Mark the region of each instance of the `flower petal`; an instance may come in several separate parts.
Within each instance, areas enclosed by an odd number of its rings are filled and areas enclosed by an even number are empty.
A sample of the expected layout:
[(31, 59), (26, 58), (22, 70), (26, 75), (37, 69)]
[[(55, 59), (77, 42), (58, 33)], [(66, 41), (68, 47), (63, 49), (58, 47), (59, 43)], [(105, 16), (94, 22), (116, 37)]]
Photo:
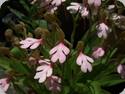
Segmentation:
[(46, 75), (47, 74), (43, 73), (40, 78), (39, 81), (39, 83), (43, 83), (46, 79)]
[(40, 44), (40, 42), (36, 42), (38, 43), (34, 43), (30, 48), (31, 49), (36, 49)]
[(59, 61), (60, 63), (64, 63), (66, 59), (66, 56), (64, 55), (65, 54), (60, 52), (59, 54), (60, 56), (59, 57)]
[(58, 53), (57, 53), (53, 54), (53, 55), (51, 59), (52, 62), (56, 62), (57, 61), (59, 56)]

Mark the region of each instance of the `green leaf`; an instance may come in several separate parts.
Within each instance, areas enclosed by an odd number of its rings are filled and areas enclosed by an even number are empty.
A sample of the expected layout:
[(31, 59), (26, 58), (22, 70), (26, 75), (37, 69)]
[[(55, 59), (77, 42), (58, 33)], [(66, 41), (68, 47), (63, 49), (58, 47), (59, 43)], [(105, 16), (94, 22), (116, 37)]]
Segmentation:
[(14, 61), (10, 63), (11, 68), (15, 71), (22, 74), (27, 74), (28, 75), (30, 73), (29, 69), (26, 65), (25, 63), (25, 65), (20, 61), (16, 60), (12, 60)]
[(25, 15), (20, 12), (16, 10), (11, 8), (12, 7), (8, 7), (9, 10), (13, 13), (20, 19), (22, 19), (24, 16)]
[(81, 83), (77, 83), (75, 86), (75, 88), (74, 88), (77, 93), (78, 94), (91, 94), (91, 92), (87, 85)]
[(102, 79), (97, 81), (103, 86), (112, 86), (120, 83), (125, 82), (125, 79), (121, 79), (121, 77), (117, 74), (110, 74), (110, 75), (102, 77)]
[(36, 20), (35, 23), (39, 26), (37, 27), (47, 28), (48, 26), (47, 21), (45, 20)]
[(10, 70), (11, 69), (9, 65), (9, 64), (11, 61), (9, 58), (3, 57), (0, 56), (0, 67), (5, 68), (3, 69)]
[(20, 49), (18, 47), (14, 47), (14, 49), (13, 47), (11, 51), (10, 51), (13, 56), (17, 58), (24, 58), (25, 56), (24, 52)]
[(69, 94), (70, 92), (70, 87), (66, 86), (64, 86), (62, 92), (60, 93), (65, 94)]

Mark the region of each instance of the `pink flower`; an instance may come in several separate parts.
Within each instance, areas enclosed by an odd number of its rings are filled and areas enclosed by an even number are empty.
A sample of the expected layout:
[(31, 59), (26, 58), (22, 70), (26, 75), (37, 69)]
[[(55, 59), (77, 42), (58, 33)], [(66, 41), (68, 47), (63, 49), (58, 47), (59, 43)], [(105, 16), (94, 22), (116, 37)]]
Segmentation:
[(51, 56), (52, 54), (51, 60), (52, 62), (56, 62), (58, 59), (60, 63), (64, 63), (66, 59), (66, 55), (68, 55), (70, 51), (63, 43), (59, 43), (59, 44), (55, 46), (55, 47), (51, 49), (49, 53), (50, 53)]
[(43, 60), (39, 60), (39, 62), (41, 65), (37, 67), (36, 72), (37, 70), (36, 76), (35, 74), (34, 79), (39, 79), (39, 83), (43, 83), (46, 79), (46, 78), (51, 76), (53, 71), (50, 61), (51, 60), (45, 59)]
[(51, 4), (56, 6), (60, 6), (62, 2), (65, 2), (65, 0), (52, 0)]
[(42, 39), (37, 39), (31, 38), (27, 38), (24, 40), (20, 41), (21, 47), (22, 48), (24, 48), (25, 49), (30, 47), (30, 49), (35, 49), (42, 43)]
[(120, 77), (125, 78), (125, 65), (119, 64), (117, 67), (117, 72), (122, 76)]
[(101, 48), (97, 48), (92, 54), (93, 57), (97, 59), (101, 57), (105, 54), (105, 51)]
[(55, 94), (60, 91), (61, 91), (61, 87), (60, 82), (61, 84), (61, 78), (60, 78), (57, 76), (52, 75), (50, 78), (49, 76), (45, 82), (45, 85), (47, 89), (51, 91)]
[(105, 40), (107, 38), (107, 34), (109, 29), (107, 25), (105, 23), (101, 23), (97, 26), (96, 27), (98, 31), (97, 35), (98, 35), (99, 38), (103, 37)]
[(86, 73), (88, 69), (89, 72), (93, 71), (92, 70), (92, 66), (93, 65), (89, 64), (94, 62), (94, 60), (81, 52), (80, 53), (78, 56), (76, 61), (77, 65), (81, 66), (81, 71)]
[(0, 79), (0, 87), (6, 92), (8, 89), (10, 85), (8, 82), (8, 78), (2, 78), (4, 79)]
[(101, 0), (88, 0), (88, 4), (90, 5), (94, 5), (95, 7), (99, 7), (101, 4)]
[(82, 17), (88, 16), (89, 12), (87, 9), (87, 7), (84, 7), (83, 4), (74, 2), (72, 2), (70, 6), (67, 7), (67, 10), (70, 10), (71, 13), (75, 13), (79, 12), (80, 13)]

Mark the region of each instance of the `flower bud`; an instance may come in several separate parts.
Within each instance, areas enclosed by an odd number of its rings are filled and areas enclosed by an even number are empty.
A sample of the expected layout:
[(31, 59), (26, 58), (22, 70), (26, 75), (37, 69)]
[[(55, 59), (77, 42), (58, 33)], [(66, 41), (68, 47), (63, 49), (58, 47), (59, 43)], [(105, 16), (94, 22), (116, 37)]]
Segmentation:
[(78, 41), (76, 49), (77, 47), (78, 51), (82, 51), (84, 46), (84, 43), (82, 41)]
[(12, 29), (8, 29), (6, 30), (4, 35), (5, 35), (7, 41), (10, 41), (12, 39), (13, 35), (13, 30)]
[(37, 27), (34, 32), (36, 38), (38, 38), (45, 37), (49, 32), (47, 29), (39, 27)]

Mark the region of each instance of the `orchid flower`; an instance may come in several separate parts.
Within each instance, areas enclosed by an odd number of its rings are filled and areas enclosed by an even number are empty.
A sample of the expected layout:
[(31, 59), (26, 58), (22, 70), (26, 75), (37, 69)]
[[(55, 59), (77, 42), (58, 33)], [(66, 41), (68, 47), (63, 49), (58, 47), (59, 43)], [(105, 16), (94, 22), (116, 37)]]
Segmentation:
[[(61, 78), (59, 78), (58, 76), (55, 76), (53, 75), (51, 77), (47, 78), (47, 80), (45, 81), (45, 86), (47, 87), (48, 90), (52, 91), (55, 94), (56, 92), (61, 91), (61, 86), (60, 83), (61, 83)], [(55, 92), (55, 93), (54, 92)]]
[(51, 58), (52, 63), (53, 62), (57, 62), (58, 59), (60, 63), (64, 63), (66, 60), (66, 55), (68, 55), (70, 51), (69, 48), (67, 48), (62, 42), (60, 43), (50, 50), (50, 52), (49, 52), (52, 57)]
[(107, 35), (109, 28), (105, 23), (100, 23), (100, 24), (96, 26), (96, 27), (98, 31), (97, 35), (98, 35), (99, 38), (103, 37), (105, 40), (107, 37)]
[(67, 11), (68, 10), (72, 13), (80, 12), (78, 13), (80, 13), (82, 17), (88, 16), (89, 12), (87, 9), (87, 7), (85, 7), (80, 3), (72, 2), (70, 6), (67, 7)]
[(92, 70), (92, 65), (89, 63), (93, 63), (95, 61), (93, 59), (86, 55), (81, 52), (80, 52), (78, 56), (76, 61), (77, 65), (81, 66), (81, 71), (85, 73), (87, 72), (87, 69), (90, 73)]
[(61, 5), (61, 3), (67, 1), (65, 0), (52, 0), (51, 4), (57, 6)]
[(42, 45), (42, 39), (29, 38), (25, 38), (27, 39), (20, 41), (21, 47), (21, 48), (25, 49), (30, 47), (30, 49), (36, 49), (41, 43)]
[(3, 78), (1, 79), (0, 80), (0, 84), (1, 90), (2, 88), (5, 93), (8, 89), (10, 85), (8, 82), (8, 78)]
[(119, 64), (117, 67), (117, 72), (122, 76), (120, 77), (125, 78), (125, 65)]
[(103, 48), (100, 47), (96, 49), (92, 54), (93, 57), (97, 59), (101, 57), (105, 54), (105, 50), (104, 52)]
[(39, 60), (39, 62), (41, 65), (37, 67), (36, 72), (37, 70), (37, 72), (34, 77), (34, 79), (39, 79), (39, 83), (43, 83), (46, 79), (46, 78), (51, 76), (53, 72), (52, 66), (51, 65), (50, 60), (46, 59), (42, 60)]

